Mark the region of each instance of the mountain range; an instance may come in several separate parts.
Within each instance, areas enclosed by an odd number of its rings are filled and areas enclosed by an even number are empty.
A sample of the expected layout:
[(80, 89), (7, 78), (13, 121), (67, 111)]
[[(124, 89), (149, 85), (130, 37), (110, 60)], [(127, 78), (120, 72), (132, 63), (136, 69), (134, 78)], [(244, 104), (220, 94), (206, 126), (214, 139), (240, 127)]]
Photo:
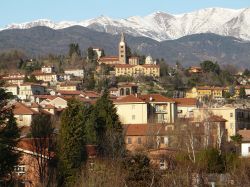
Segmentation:
[(237, 10), (218, 8), (209, 8), (194, 12), (178, 15), (172, 15), (161, 12), (157, 12), (144, 17), (133, 17), (117, 20), (102, 16), (101, 17), (80, 22), (61, 22), (57, 23), (47, 20), (41, 20), (20, 24), (13, 24), (9, 25), (0, 31), (0, 51), (17, 49), (23, 51), (30, 56), (34, 57), (51, 53), (58, 54), (67, 54), (69, 43), (78, 43), (82, 51), (86, 50), (89, 46), (103, 48), (105, 51), (106, 55), (117, 55), (118, 51), (117, 49), (120, 38), (120, 33), (125, 31), (126, 41), (132, 50), (140, 54), (150, 55), (154, 58), (164, 58), (168, 64), (173, 64), (178, 60), (185, 66), (197, 64), (204, 60), (209, 60), (216, 61), (221, 64), (230, 64), (242, 67), (250, 67), (250, 9), (241, 9)]
[(26, 29), (38, 26), (45, 26), (56, 30), (58, 29), (62, 29), (78, 25), (92, 29), (96, 31), (104, 32), (112, 34), (117, 34), (124, 32), (130, 35), (147, 37), (158, 41), (171, 40), (180, 38), (188, 35), (204, 33), (212, 33), (224, 36), (231, 36), (245, 40), (250, 40), (250, 8), (241, 9), (235, 10), (236, 9), (214, 8), (207, 8), (192, 12), (176, 15), (169, 14), (164, 12), (156, 12), (143, 17), (139, 16), (134, 16), (124, 19), (114, 19), (106, 16), (102, 16), (95, 18), (78, 22), (74, 21), (63, 21), (56, 23), (50, 20), (43, 19), (25, 23), (8, 25), (1, 30), (10, 29)]
[[(237, 39), (233, 37), (223, 36), (210, 33), (203, 34), (190, 35), (174, 40), (168, 40), (160, 42), (146, 37), (138, 37), (127, 35), (125, 35), (127, 43), (132, 50), (140, 54), (150, 55), (154, 58), (164, 58), (168, 64), (174, 64), (177, 60), (186, 66), (197, 64), (204, 60), (209, 60), (216, 61), (221, 64), (232, 64), (241, 67), (250, 67), (249, 60), (250, 62), (250, 43), (241, 39)], [(63, 29), (56, 30), (46, 27), (35, 27), (28, 29), (15, 29), (0, 31), (0, 51), (17, 49), (23, 51), (31, 57), (35, 57), (41, 55), (45, 55), (50, 53), (55, 54), (67, 54), (69, 49), (68, 47), (70, 43), (78, 43), (82, 51), (86, 51), (89, 46), (103, 48), (106, 55), (118, 55), (118, 44), (120, 39), (120, 35), (113, 35), (108, 33), (95, 31), (81, 26), (74, 26)]]

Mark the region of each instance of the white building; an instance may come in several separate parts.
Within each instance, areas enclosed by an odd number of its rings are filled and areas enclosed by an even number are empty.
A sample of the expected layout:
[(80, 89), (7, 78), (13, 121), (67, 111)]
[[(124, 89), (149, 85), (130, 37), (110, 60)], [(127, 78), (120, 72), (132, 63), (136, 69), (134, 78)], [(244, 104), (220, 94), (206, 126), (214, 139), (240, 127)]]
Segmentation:
[(46, 92), (46, 90), (44, 86), (38, 84), (27, 83), (19, 85), (19, 93), (18, 97), (23, 100), (31, 100), (35, 99), (32, 97), (35, 95), (44, 95)]
[(67, 75), (71, 75), (77, 77), (83, 78), (84, 76), (84, 70), (82, 69), (67, 69), (63, 72)]
[(41, 68), (41, 72), (44, 73), (53, 73), (54, 71), (54, 67), (50, 66), (44, 66)]
[(145, 60), (145, 64), (150, 64), (150, 65), (154, 64), (153, 58), (151, 56), (147, 56)]
[(241, 156), (245, 157), (249, 157), (250, 155), (250, 130), (239, 130), (238, 133), (239, 134), (242, 136), (241, 149)]

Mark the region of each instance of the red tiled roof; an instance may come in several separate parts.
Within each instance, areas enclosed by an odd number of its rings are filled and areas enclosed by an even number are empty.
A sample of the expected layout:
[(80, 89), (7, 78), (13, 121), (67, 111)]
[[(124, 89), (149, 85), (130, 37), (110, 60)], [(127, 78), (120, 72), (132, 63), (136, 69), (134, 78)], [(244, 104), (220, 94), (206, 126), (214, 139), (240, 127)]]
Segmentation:
[(126, 134), (126, 136), (145, 136), (162, 135), (166, 134), (165, 126), (160, 124), (132, 124), (128, 125), (124, 125), (124, 129)]
[(119, 57), (115, 56), (104, 56), (106, 57), (102, 57), (98, 60), (102, 62), (107, 61), (119, 61)]
[(17, 102), (14, 104), (14, 108), (13, 111), (14, 115), (31, 115), (38, 114), (40, 113), (36, 111), (21, 103)]
[(149, 64), (145, 64), (140, 66), (143, 66), (145, 68), (160, 68), (160, 66), (159, 65)]
[(40, 105), (34, 102), (32, 102), (30, 106), (32, 108), (38, 108), (39, 106)]
[(56, 107), (50, 104), (46, 104), (48, 105), (43, 105), (42, 108), (47, 109), (54, 109)]
[(121, 84), (118, 84), (118, 87), (129, 87), (138, 86), (134, 83), (125, 83)]
[(130, 68), (135, 66), (137, 65), (124, 64), (117, 64), (116, 63), (115, 68)]
[(242, 141), (250, 141), (250, 130), (238, 130), (240, 131), (236, 132), (242, 136)]
[(118, 97), (115, 101), (114, 99), (114, 103), (145, 103), (143, 100), (133, 95), (127, 95), (129, 96)]
[(174, 100), (170, 98), (168, 98), (159, 94), (149, 94), (145, 95), (139, 95), (138, 97), (144, 101), (147, 102), (174, 102)]
[(83, 92), (78, 90), (74, 91), (70, 91), (60, 90), (56, 92), (60, 93), (62, 95), (79, 95)]
[(176, 105), (183, 106), (196, 106), (197, 102), (197, 99), (193, 98), (173, 98), (173, 102), (174, 101), (178, 104)]

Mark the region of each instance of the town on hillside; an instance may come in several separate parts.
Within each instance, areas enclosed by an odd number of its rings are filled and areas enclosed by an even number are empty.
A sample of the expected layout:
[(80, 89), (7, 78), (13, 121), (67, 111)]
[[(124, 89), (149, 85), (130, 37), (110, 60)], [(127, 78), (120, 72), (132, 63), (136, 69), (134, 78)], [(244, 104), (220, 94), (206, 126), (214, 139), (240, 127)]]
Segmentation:
[[(54, 186), (58, 180), (59, 186), (77, 184), (82, 184), (77, 186), (97, 186), (93, 181), (101, 176), (108, 179), (104, 186), (108, 186), (108, 181), (113, 181), (115, 177), (114, 186), (124, 186), (123, 181), (127, 180), (126, 186), (161, 186), (156, 184), (148, 185), (156, 181), (169, 181), (170, 186), (207, 186), (214, 183), (224, 186), (240, 186), (248, 178), (240, 172), (249, 169), (250, 165), (244, 165), (250, 153), (250, 73), (248, 69), (242, 70), (229, 66), (221, 66), (216, 62), (209, 61), (197, 62), (198, 66), (184, 67), (180, 61), (173, 65), (169, 65), (167, 59), (158, 59), (147, 54), (140, 54), (130, 48), (125, 35), (121, 32), (121, 39), (117, 46), (117, 56), (105, 54), (105, 50), (97, 46), (89, 47), (84, 53), (76, 42), (69, 45), (69, 53), (65, 55), (51, 55), (34, 58), (30, 58), (18, 51), (8, 53), (9, 59), (2, 64), (4, 57), (0, 56), (1, 73), (0, 104), (0, 122), (4, 124), (0, 126), (0, 135), (5, 133), (7, 128), (12, 130), (12, 134), (5, 134), (6, 141), (13, 136), (13, 141), (7, 149), (12, 146), (17, 159), (13, 164), (13, 172), (6, 166), (5, 171), (11, 171), (0, 180), (0, 186), (9, 179), (13, 178), (24, 186)], [(132, 175), (142, 162), (145, 168), (142, 174)], [(82, 169), (82, 162), (89, 171), (85, 174), (77, 173), (78, 169)], [(108, 171), (99, 175), (97, 170), (99, 165)], [(108, 166), (114, 164), (120, 165), (114, 169)], [(182, 167), (191, 168), (190, 172)], [(114, 173), (115, 176), (109, 176), (108, 173)], [(117, 163), (125, 157), (121, 164)], [(0, 176), (4, 175), (0, 169)], [(117, 161), (111, 164), (112, 159)], [(169, 179), (175, 177), (176, 181)], [(13, 130), (16, 123), (17, 129)]]

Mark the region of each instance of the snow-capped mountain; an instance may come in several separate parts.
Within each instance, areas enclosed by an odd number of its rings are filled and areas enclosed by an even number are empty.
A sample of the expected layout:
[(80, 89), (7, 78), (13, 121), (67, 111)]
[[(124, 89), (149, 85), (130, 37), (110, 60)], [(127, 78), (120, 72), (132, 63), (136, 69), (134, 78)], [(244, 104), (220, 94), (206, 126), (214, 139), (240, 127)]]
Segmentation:
[(135, 16), (124, 19), (115, 19), (104, 16), (78, 22), (74, 22), (64, 21), (56, 23), (52, 21), (44, 19), (22, 24), (11, 24), (2, 29), (25, 29), (37, 26), (46, 26), (55, 29), (61, 29), (77, 25), (83, 26), (98, 31), (116, 34), (123, 32), (135, 36), (145, 36), (159, 41), (175, 39), (188, 35), (203, 33), (212, 33), (227, 36), (232, 36), (246, 40), (250, 40), (250, 8), (234, 10), (235, 9), (215, 8), (209, 8), (178, 15), (173, 15), (162, 12), (156, 12), (145, 17)]

